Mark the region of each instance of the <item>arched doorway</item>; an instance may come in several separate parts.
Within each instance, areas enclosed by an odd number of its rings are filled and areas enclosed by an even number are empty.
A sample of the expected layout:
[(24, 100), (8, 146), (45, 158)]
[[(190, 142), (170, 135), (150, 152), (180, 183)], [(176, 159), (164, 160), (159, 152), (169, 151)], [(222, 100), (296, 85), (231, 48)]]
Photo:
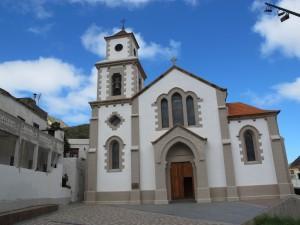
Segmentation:
[(154, 141), (152, 143), (154, 148), (155, 164), (155, 181), (156, 185), (155, 196), (155, 204), (168, 204), (171, 199), (171, 191), (170, 170), (172, 162), (188, 162), (192, 164), (193, 170), (194, 196), (197, 203), (207, 202), (211, 202), (206, 162), (206, 139), (181, 126), (175, 126)]
[(195, 174), (193, 166), (194, 157), (193, 153), (190, 148), (186, 145), (180, 142), (178, 142), (171, 147), (167, 153), (166, 160), (168, 164), (167, 168), (167, 172), (168, 176), (167, 175), (168, 196), (169, 200), (175, 201), (178, 200), (188, 200), (195, 199), (195, 178), (194, 174)]

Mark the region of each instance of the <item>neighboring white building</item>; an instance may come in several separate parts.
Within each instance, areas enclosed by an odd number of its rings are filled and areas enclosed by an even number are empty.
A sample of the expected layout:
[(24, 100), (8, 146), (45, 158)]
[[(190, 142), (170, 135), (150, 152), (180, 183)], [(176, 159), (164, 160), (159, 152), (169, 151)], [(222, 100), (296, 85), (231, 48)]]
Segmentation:
[[(61, 187), (63, 171), (62, 165), (63, 145), (64, 134), (62, 130), (49, 130), (47, 126), (47, 113), (37, 106), (34, 100), (27, 98), (15, 98), (3, 89), (0, 89), (0, 188), (0, 202), (25, 201), (32, 203), (65, 203), (69, 201), (70, 197), (70, 190)], [(49, 131), (53, 136), (48, 134)]]
[(291, 174), (291, 178), (294, 188), (298, 190), (295, 191), (299, 194), (300, 194), (300, 156), (293, 162), (292, 162), (289, 168), (290, 174)]
[(133, 33), (123, 30), (112, 36), (106, 37), (106, 59), (96, 63), (98, 74), (97, 100), (90, 103), (92, 110), (92, 117), (90, 123), (90, 146), (87, 159), (87, 187), (85, 195), (85, 202), (116, 203), (147, 203), (166, 204), (173, 200), (192, 199), (200, 202), (245, 200), (250, 199), (283, 198), (292, 194), (292, 187), (288, 169), (283, 139), (280, 135), (277, 124), (277, 116), (280, 111), (259, 109), (242, 103), (226, 103), (227, 90), (209, 82), (175, 65), (170, 68), (147, 86), (143, 86), (146, 76), (138, 57), (138, 44)]
[(68, 141), (70, 145), (70, 151), (71, 152), (67, 153), (67, 157), (74, 157), (82, 159), (86, 159), (87, 152), (89, 148), (89, 139), (68, 139)]
[(65, 157), (63, 160), (64, 174), (66, 173), (68, 176), (68, 183), (67, 183), (71, 188), (71, 201), (74, 202), (83, 201), (84, 197), (85, 174), (86, 164), (86, 158), (87, 152), (89, 148), (89, 139), (68, 139), (68, 141), (70, 145), (70, 151), (66, 153)]

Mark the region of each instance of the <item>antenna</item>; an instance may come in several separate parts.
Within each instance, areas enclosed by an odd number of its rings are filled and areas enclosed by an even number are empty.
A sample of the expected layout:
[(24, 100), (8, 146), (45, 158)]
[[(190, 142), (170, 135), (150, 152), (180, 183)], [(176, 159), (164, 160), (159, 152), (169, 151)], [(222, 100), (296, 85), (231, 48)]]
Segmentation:
[(38, 93), (33, 93), (33, 98), (36, 103), (36, 105), (39, 105), (39, 102), (41, 97), (41, 93), (37, 94)]

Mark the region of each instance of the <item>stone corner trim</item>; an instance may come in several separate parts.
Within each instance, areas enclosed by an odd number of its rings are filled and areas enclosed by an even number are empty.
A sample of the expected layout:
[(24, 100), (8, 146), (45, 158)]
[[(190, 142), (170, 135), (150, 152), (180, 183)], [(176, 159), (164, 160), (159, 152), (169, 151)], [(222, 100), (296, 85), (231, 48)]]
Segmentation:
[(216, 89), (216, 93), (217, 103), (219, 118), (220, 129), (221, 133), (224, 162), (224, 169), (225, 171), (227, 188), (226, 189), (227, 198), (228, 200), (232, 200), (234, 201), (239, 199), (238, 193), (236, 185), (236, 179), (235, 175), (233, 158), (232, 149), (230, 138), (230, 135), (228, 121), (228, 112), (226, 105), (227, 91), (225, 90)]

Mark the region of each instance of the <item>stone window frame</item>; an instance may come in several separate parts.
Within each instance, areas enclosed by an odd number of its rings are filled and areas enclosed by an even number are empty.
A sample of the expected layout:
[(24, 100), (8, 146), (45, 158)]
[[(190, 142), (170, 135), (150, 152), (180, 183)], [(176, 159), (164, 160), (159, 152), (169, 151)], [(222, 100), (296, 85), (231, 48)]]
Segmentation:
[[(112, 113), (105, 121), (106, 124), (113, 130), (117, 130), (125, 121), (125, 119), (117, 112), (112, 112)], [(112, 124), (111, 124), (109, 120), (114, 116), (118, 116), (120, 120), (120, 123), (116, 126), (115, 126)]]
[[(239, 145), (241, 158), (241, 162), (242, 162), (246, 165), (261, 164), (264, 159), (262, 145), (262, 141), (261, 139), (262, 135), (258, 130), (258, 129), (253, 126), (249, 125), (246, 125), (240, 129), (239, 135), (236, 137), (238, 138), (240, 143)], [(252, 131), (254, 135), (253, 139), (254, 143), (255, 158), (256, 160), (254, 161), (248, 161), (247, 158), (247, 152), (245, 141), (244, 134), (247, 130), (251, 130)]]
[[(124, 153), (125, 155), (124, 149), (125, 145), (123, 141), (120, 137), (116, 136), (110, 136), (112, 137), (108, 138), (104, 146), (105, 150), (105, 168), (107, 172), (120, 172), (125, 168), (124, 161)], [(112, 169), (112, 159), (111, 157), (112, 147), (111, 143), (116, 140), (119, 144), (120, 149), (119, 150), (119, 163), (120, 165), (118, 169)]]
[[(191, 91), (186, 91), (186, 92), (180, 88), (177, 87), (172, 89), (166, 94), (161, 94), (157, 99), (152, 105), (155, 109), (155, 117), (156, 129), (157, 131), (162, 130), (167, 130), (173, 127), (173, 123), (172, 104), (172, 95), (177, 92), (181, 95), (182, 99), (183, 110), (184, 122), (184, 127), (203, 127), (201, 114), (201, 107), (200, 103), (204, 101), (193, 92)], [(186, 99), (189, 95), (193, 98), (194, 102), (195, 121), (195, 125), (188, 125), (187, 116), (187, 112)], [(161, 100), (165, 98), (168, 102), (169, 122), (169, 127), (162, 128), (162, 124), (161, 105)]]
[[(126, 78), (125, 74), (126, 66), (124, 65), (122, 65), (120, 66), (109, 67), (108, 70), (108, 75), (107, 79), (106, 88), (107, 94), (106, 92), (107, 98), (108, 100), (119, 99), (119, 98), (123, 98), (125, 97), (126, 89)], [(119, 73), (121, 76), (121, 86), (122, 84), (121, 91), (121, 95), (112, 96), (112, 76), (117, 73)]]

